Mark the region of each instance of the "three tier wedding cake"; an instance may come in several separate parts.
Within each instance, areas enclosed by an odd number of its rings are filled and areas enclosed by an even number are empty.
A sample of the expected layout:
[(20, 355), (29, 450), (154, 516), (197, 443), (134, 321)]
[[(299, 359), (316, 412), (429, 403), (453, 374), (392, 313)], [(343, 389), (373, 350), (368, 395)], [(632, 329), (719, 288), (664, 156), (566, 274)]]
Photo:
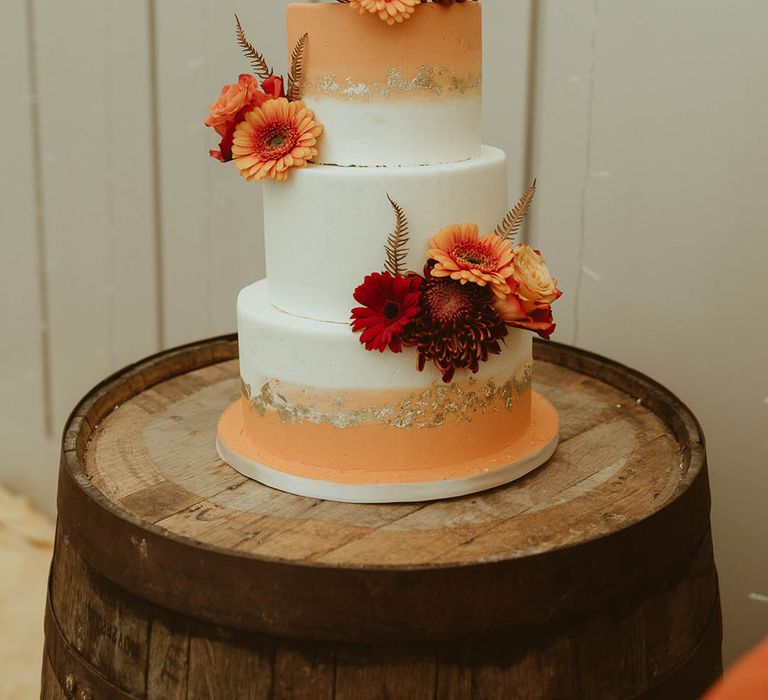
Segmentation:
[(347, 2), (293, 3), (287, 10), (291, 68), (286, 82), (276, 75), (237, 22), (237, 39), (254, 69), (223, 89), (205, 123), (217, 131), (221, 145), (210, 154), (224, 162), (232, 161), (247, 180), (263, 180), (267, 278), (242, 290), (237, 303), (242, 397), (220, 418), (218, 444), (219, 455), (241, 473), (280, 490), (323, 499), (367, 503), (429, 500), (472, 493), (512, 481), (544, 463), (557, 447), (558, 413), (531, 388), (533, 332), (548, 338), (554, 329), (551, 304), (561, 295), (539, 252), (513, 240), (532, 202), (536, 183), (510, 210), (505, 153), (481, 143), (482, 9), (480, 2), (421, 2), (417, 0), (351, 0)]

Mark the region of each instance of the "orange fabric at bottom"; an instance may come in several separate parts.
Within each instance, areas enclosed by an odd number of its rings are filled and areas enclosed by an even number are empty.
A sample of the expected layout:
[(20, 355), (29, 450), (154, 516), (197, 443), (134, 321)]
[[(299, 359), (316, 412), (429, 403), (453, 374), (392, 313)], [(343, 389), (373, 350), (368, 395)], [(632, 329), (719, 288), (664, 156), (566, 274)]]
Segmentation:
[(705, 696), (703, 700), (768, 700), (768, 638), (764, 643), (736, 664), (716, 686)]

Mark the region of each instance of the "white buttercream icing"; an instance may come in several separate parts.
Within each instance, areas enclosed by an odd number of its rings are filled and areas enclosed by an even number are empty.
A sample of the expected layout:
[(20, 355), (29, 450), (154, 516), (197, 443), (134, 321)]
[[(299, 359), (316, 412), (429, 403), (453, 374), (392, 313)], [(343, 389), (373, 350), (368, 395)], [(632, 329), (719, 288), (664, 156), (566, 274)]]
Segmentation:
[(508, 211), (507, 170), (506, 157), (500, 149), (484, 147), (480, 156), (463, 162), (423, 167), (397, 168), (346, 168), (314, 166), (295, 171), (286, 183), (267, 183), (264, 190), (264, 204), (267, 268), (271, 302), (285, 312), (313, 319), (347, 323), (354, 300), (352, 294), (366, 274), (384, 269), (384, 245), (395, 224), (393, 211), (387, 199), (388, 194), (403, 207), (410, 224), (408, 269), (421, 272), (426, 261), (427, 241), (445, 226), (460, 223), (477, 223), (483, 233), (490, 233)]
[[(238, 323), (240, 342), (240, 369), (243, 382), (257, 392), (266, 383), (273, 385), (275, 378), (293, 387), (303, 386), (332, 391), (337, 389), (412, 390), (443, 386), (440, 373), (430, 364), (423, 372), (417, 372), (417, 353), (412, 347), (399, 354), (367, 352), (346, 322), (342, 324), (305, 319), (281, 312), (268, 302), (268, 282), (264, 280), (243, 289), (238, 299)], [(509, 336), (504, 340), (502, 354), (491, 356), (488, 362), (482, 363), (476, 376), (464, 370), (457, 373), (457, 381), (465, 381), (474, 376), (481, 388), (492, 378), (501, 386), (531, 359), (532, 350), (532, 335), (526, 331), (510, 329)]]

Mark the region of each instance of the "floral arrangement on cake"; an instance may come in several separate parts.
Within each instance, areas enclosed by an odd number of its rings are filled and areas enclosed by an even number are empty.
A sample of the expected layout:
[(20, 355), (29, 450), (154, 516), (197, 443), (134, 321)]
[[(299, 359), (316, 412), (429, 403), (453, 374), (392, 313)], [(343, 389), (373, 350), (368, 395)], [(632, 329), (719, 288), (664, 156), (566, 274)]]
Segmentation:
[(287, 87), (281, 77), (275, 75), (263, 56), (248, 41), (236, 15), (236, 38), (246, 57), (250, 59), (254, 75), (241, 74), (236, 83), (223, 86), (219, 96), (211, 105), (205, 125), (214, 129), (220, 138), (219, 149), (210, 151), (211, 156), (223, 163), (233, 161), (243, 177), (248, 180), (263, 180), (271, 177), (278, 181), (287, 180), (290, 169), (304, 166), (317, 156), (317, 141), (323, 130), (322, 125), (316, 122), (314, 113), (301, 101), (304, 56), (308, 35), (302, 36), (293, 49)]
[(458, 369), (467, 369), (476, 374), (480, 364), (501, 351), (501, 343), (511, 327), (527, 329), (548, 340), (555, 328), (551, 306), (562, 294), (539, 251), (526, 244), (512, 244), (531, 206), (536, 190), (535, 182), (492, 233), (481, 237), (477, 224), (448, 225), (430, 239), (423, 273), (405, 272), (403, 266), (408, 253), (409, 225), (403, 209), (389, 196), (396, 218), (396, 228), (387, 240), (385, 270), (368, 274), (352, 296), (361, 305), (352, 310), (351, 325), (368, 351), (401, 353), (404, 347), (415, 347), (418, 354), (418, 368), (421, 372), (429, 361), (441, 372), (444, 383), (450, 383)]
[[(351, 8), (358, 10), (360, 14), (374, 14), (391, 26), (401, 23), (411, 17), (416, 10), (417, 6), (430, 0), (336, 0), (341, 3), (349, 4)], [(432, 0), (431, 1), (448, 7), (456, 2), (463, 3), (468, 0)]]

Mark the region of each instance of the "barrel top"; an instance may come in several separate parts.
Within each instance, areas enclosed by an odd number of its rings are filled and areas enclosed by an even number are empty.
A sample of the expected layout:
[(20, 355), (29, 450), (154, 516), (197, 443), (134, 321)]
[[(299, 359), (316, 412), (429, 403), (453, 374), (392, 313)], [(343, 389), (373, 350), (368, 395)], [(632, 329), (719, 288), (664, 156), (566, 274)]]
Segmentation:
[[(129, 589), (140, 587), (159, 602), (183, 607), (187, 589), (156, 591), (145, 581), (153, 555), (173, 562), (178, 580), (190, 576), (189, 591), (209, 576), (221, 584), (224, 568), (249, 561), (286, 571), (295, 566), (334, 572), (407, 572), (529, 562), (605, 542), (607, 576), (621, 563), (628, 546), (634, 552), (648, 543), (641, 566), (673, 567), (682, 549), (690, 551), (708, 526), (708, 497), (703, 439), (694, 417), (674, 396), (646, 377), (598, 356), (558, 344), (536, 343), (535, 387), (559, 409), (562, 423), (561, 443), (549, 463), (518, 482), (481, 494), (424, 504), (358, 505), (319, 501), (276, 491), (240, 476), (217, 456), (215, 446), (217, 419), (240, 391), (236, 339), (228, 336), (163, 353), (118, 373), (91, 392), (73, 414), (65, 434), (59, 493), (59, 525), (74, 539), (84, 558)], [(596, 587), (597, 568), (583, 574), (584, 591)], [(549, 575), (534, 566), (531, 581)], [(517, 582), (527, 571), (519, 568), (510, 574)], [(283, 578), (274, 585), (290, 589)], [(324, 585), (335, 586), (338, 580), (329, 578)], [(162, 585), (176, 587), (171, 577)]]
[[(600, 538), (649, 516), (676, 496), (686, 481), (689, 466), (677, 435), (637, 397), (610, 383), (558, 364), (558, 348), (536, 363), (535, 386), (559, 408), (562, 421), (561, 443), (554, 457), (544, 467), (516, 483), (481, 494), (424, 504), (358, 505), (319, 501), (276, 491), (241, 476), (218, 458), (215, 447), (217, 417), (237, 398), (240, 390), (237, 359), (224, 359), (165, 380), (126, 397), (114, 394), (116, 406), (97, 425), (78, 457), (91, 484), (99, 490), (118, 514), (125, 513), (163, 529), (168, 537), (181, 536), (205, 545), (265, 558), (341, 566), (422, 566), (468, 564), (530, 555)], [(144, 369), (149, 374), (157, 363), (150, 359)], [(98, 391), (109, 398), (109, 386)]]

